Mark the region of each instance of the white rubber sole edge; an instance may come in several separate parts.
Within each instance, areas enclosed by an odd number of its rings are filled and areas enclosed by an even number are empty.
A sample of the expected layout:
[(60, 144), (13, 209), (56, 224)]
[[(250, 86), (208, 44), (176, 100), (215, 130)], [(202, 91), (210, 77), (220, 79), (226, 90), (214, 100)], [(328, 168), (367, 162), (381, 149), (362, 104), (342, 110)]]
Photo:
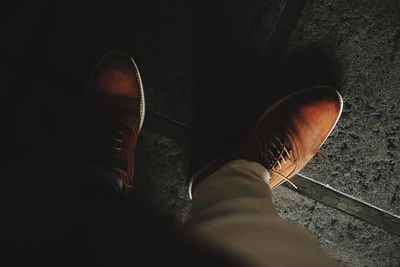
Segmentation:
[(142, 81), (139, 70), (134, 60), (130, 57), (131, 60), (134, 65), (135, 69), (135, 74), (139, 84), (140, 95), (141, 99), (140, 106), (140, 124), (139, 131), (140, 131), (143, 125), (145, 114), (145, 98), (143, 86)]

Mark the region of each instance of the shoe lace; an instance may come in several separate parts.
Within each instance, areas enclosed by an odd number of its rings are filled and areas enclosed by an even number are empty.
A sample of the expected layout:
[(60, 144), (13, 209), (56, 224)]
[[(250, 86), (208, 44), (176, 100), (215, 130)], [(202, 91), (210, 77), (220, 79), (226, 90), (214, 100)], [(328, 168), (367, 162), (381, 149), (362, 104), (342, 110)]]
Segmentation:
[(296, 185), (287, 178), (290, 176), (296, 168), (294, 168), (288, 176), (283, 175), (279, 172), (283, 167), (286, 164), (287, 160), (293, 160), (297, 166), (297, 160), (293, 158), (292, 152), (292, 148), (286, 146), (282, 140), (284, 139), (277, 136), (274, 136), (271, 141), (267, 144), (259, 147), (266, 149), (262, 153), (264, 162), (266, 162), (268, 170), (274, 173), (283, 178), (282, 183), (287, 182), (296, 189), (298, 189)]
[[(122, 122), (117, 122), (115, 126), (110, 129), (111, 142), (109, 143), (107, 151), (111, 151), (111, 157), (116, 161), (121, 160), (123, 147), (126, 145), (126, 139), (129, 134), (128, 131), (134, 131), (133, 127), (129, 125)], [(130, 188), (133, 186), (128, 183), (128, 179), (126, 171), (125, 171), (119, 167), (113, 166), (112, 169), (117, 174), (119, 178), (126, 187)]]

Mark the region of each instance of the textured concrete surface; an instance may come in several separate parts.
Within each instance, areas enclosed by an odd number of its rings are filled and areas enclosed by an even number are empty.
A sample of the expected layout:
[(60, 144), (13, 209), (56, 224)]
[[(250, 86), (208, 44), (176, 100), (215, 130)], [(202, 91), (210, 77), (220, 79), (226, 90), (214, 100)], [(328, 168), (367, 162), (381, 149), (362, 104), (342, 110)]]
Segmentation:
[(343, 94), (345, 103), (343, 115), (336, 129), (324, 148), (302, 173), (363, 200), (400, 215), (400, 156), (399, 152), (400, 108), (398, 104), (400, 97), (400, 5), (398, 1), (385, 0), (377, 2), (365, 1), (350, 2), (346, 1), (309, 1), (305, 8), (289, 41), (288, 51), (315, 43), (320, 43), (332, 48), (336, 53), (343, 70), (341, 90)]
[[(193, 85), (194, 81), (193, 62), (191, 50), (191, 43), (190, 39), (192, 26), (191, 6), (181, 0), (175, 0), (171, 1), (156, 1), (150, 2), (144, 5), (144, 9), (136, 10), (138, 17), (132, 16), (127, 12), (126, 23), (137, 25), (142, 29), (140, 33), (133, 31), (129, 31), (130, 38), (137, 39), (142, 44), (135, 47), (139, 48), (134, 50), (134, 56), (138, 59), (142, 66), (141, 70), (143, 74), (143, 82), (146, 87), (146, 101), (148, 108), (162, 114), (166, 117), (171, 118), (186, 124), (191, 124), (194, 105), (194, 94)], [(143, 14), (153, 14), (144, 18)]]
[(136, 184), (135, 188), (142, 197), (142, 199), (171, 219), (181, 223), (189, 206), (189, 201), (186, 186), (186, 177), (189, 154), (188, 148), (175, 140), (149, 130), (144, 129), (140, 138), (140, 142), (137, 153), (136, 167), (135, 174)]
[[(400, 214), (400, 166), (398, 148), (399, 144), (400, 112), (398, 102), (400, 98), (400, 54), (399, 50), (400, 40), (400, 6), (398, 1), (381, 1), (373, 3), (369, 1), (359, 1), (352, 3), (345, 1), (308, 1), (288, 43), (287, 52), (316, 43), (332, 48), (335, 52), (342, 70), (341, 77), (341, 90), (344, 97), (344, 113), (336, 129), (323, 148), (314, 159), (301, 173), (328, 184), (335, 188), (396, 214)], [(341, 213), (297, 196), (283, 188), (276, 196), (278, 208), (283, 216), (307, 226), (318, 238), (321, 244), (334, 256), (350, 266), (400, 266), (400, 237), (386, 233), (380, 229), (359, 221)], [(303, 203), (289, 208), (288, 202)], [(300, 208), (303, 212), (293, 210)]]
[(381, 229), (356, 219), (348, 215), (307, 198), (287, 188), (281, 187), (274, 191), (274, 202), (279, 213), (282, 217), (294, 222), (307, 228), (314, 234), (323, 248), (330, 253), (333, 257), (346, 266), (399, 266), (400, 262), (400, 253), (398, 249), (400, 245), (400, 237), (386, 232)]

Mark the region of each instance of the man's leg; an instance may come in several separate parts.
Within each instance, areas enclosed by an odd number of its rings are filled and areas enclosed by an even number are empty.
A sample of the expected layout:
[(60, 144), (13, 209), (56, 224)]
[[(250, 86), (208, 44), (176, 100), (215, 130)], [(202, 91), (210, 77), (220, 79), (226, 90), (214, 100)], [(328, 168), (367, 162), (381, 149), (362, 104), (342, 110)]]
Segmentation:
[(193, 197), (192, 207), (186, 223), (186, 230), (193, 236), (206, 244), (221, 250), (226, 254), (231, 255), (249, 266), (337, 266), (335, 262), (320, 248), (310, 233), (301, 227), (285, 221), (278, 217), (272, 203), (272, 196), (270, 188), (265, 184), (264, 179), (269, 176), (267, 170), (258, 163), (244, 160), (236, 160), (228, 163), (219, 170), (207, 178), (197, 187)]
[(192, 177), (189, 189), (193, 199), (192, 207), (187, 219), (186, 228), (188, 234), (210, 246), (231, 255), (248, 266), (336, 266), (336, 264), (317, 244), (310, 233), (305, 229), (285, 221), (278, 217), (273, 205), (271, 189), (290, 179), (305, 166), (329, 135), (340, 116), (342, 104), (340, 95), (332, 89), (321, 87), (306, 90), (282, 100), (263, 115), (252, 132), (234, 149)]

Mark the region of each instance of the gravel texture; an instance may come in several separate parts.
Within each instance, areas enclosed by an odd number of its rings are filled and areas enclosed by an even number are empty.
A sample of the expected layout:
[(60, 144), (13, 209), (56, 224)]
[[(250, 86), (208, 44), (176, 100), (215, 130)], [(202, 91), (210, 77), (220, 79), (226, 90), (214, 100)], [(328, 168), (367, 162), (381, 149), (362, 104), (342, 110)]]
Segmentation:
[(304, 10), (289, 41), (287, 52), (315, 43), (320, 43), (334, 50), (342, 68), (340, 89), (344, 98), (344, 109), (342, 117), (332, 135), (318, 155), (304, 170), (304, 174), (330, 185), (335, 188), (396, 214), (400, 214), (400, 155), (399, 151), (400, 109), (399, 103), (400, 95), (400, 2), (386, 0), (377, 2), (365, 1), (309, 1)]

